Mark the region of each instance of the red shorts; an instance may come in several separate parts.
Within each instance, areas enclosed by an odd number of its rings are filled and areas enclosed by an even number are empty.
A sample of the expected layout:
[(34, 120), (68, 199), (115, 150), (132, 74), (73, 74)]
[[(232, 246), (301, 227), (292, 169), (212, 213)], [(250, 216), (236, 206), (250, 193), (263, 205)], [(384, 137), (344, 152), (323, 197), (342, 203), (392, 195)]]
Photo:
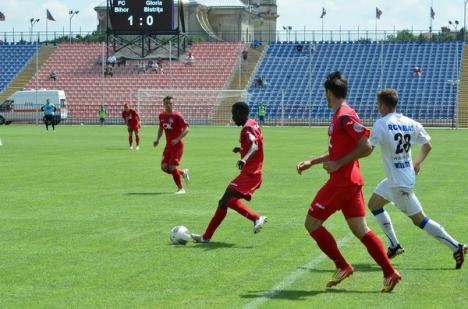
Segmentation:
[(251, 174), (241, 173), (238, 177), (231, 181), (227, 188), (228, 189), (236, 191), (243, 195), (243, 198), (248, 201), (250, 201), (254, 192), (261, 186), (262, 180), (262, 174)]
[(366, 212), (365, 209), (365, 203), (362, 191), (362, 186), (358, 185), (352, 185), (345, 187), (339, 187), (332, 185), (327, 182), (318, 192), (311, 204), (307, 214), (317, 219), (324, 221), (336, 211), (341, 210), (346, 219), (356, 217), (365, 217)]
[(169, 165), (177, 166), (180, 164), (183, 153), (184, 146), (183, 142), (182, 142), (177, 143), (179, 144), (173, 145), (168, 141), (164, 150), (161, 163)]
[(137, 123), (136, 125), (128, 125), (128, 131), (131, 135), (132, 132), (139, 133), (140, 127)]

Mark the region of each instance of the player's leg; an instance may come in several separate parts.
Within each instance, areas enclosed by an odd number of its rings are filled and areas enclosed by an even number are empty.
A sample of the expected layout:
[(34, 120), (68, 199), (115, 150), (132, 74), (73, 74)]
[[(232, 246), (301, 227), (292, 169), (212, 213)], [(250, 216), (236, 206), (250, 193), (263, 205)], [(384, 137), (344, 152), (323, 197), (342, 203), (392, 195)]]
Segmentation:
[(202, 235), (192, 234), (192, 237), (195, 242), (209, 242), (215, 232), (226, 216), (227, 214), (227, 210), (230, 199), (236, 197), (240, 198), (242, 196), (238, 192), (227, 189), (221, 198), (218, 202), (218, 206), (215, 213), (211, 219), (205, 231)]
[(336, 211), (334, 187), (330, 186), (327, 184), (320, 189), (312, 202), (305, 220), (305, 227), (309, 234), (316, 242), (319, 248), (334, 262), (337, 269), (331, 280), (327, 282), (327, 287), (331, 287), (339, 283), (348, 277), (353, 273), (353, 268), (344, 258), (339, 249), (336, 241), (329, 231), (323, 226), (323, 222)]
[(139, 134), (139, 128), (137, 127), (132, 131), (134, 131), (136, 144), (136, 150), (139, 150), (140, 137)]
[(129, 125), (128, 127), (128, 135), (129, 149), (133, 150), (133, 130)]
[(43, 118), (45, 126), (46, 126), (46, 129), (48, 132), (49, 126), (48, 116), (44, 116), (44, 118)]
[(387, 253), (387, 257), (392, 258), (404, 252), (404, 251), (399, 242), (393, 227), (391, 219), (384, 207), (387, 204), (392, 200), (389, 193), (389, 184), (387, 179), (383, 179), (377, 186), (373, 194), (368, 203), (368, 206), (381, 229), (387, 237), (390, 243)]
[(183, 194), (181, 193), (185, 193), (185, 191), (182, 184), (182, 179), (183, 171), (178, 169), (177, 170), (177, 165), (175, 165), (169, 164), (171, 165), (167, 165), (167, 172), (172, 175), (174, 182), (176, 185), (178, 189), (179, 190), (175, 193)]
[(443, 226), (426, 216), (423, 211), (422, 211), (410, 216), (409, 216), (415, 225), (419, 227), (437, 240), (451, 249), (453, 253), (454, 258), (456, 262), (456, 269), (460, 269), (464, 262), (464, 257), (468, 250), (466, 246), (454, 239), (451, 235), (447, 233)]
[(381, 291), (384, 292), (391, 292), (401, 278), (398, 272), (393, 267), (387, 255), (383, 244), (379, 237), (368, 227), (365, 217), (365, 204), (362, 192), (362, 187), (358, 186), (353, 188), (344, 188), (340, 196), (348, 196), (347, 200), (342, 200), (346, 206), (342, 208), (342, 211), (352, 232), (365, 246), (369, 254), (381, 268), (384, 274), (384, 286)]
[(51, 116), (50, 122), (53, 129), (54, 132), (55, 130), (55, 121), (54, 116)]

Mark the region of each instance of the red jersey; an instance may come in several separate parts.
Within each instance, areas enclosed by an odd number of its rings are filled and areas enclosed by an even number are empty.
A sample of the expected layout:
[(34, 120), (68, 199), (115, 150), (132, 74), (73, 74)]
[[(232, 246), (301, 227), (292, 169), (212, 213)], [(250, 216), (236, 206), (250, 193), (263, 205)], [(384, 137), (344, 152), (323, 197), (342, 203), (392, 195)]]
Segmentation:
[(189, 126), (188, 124), (180, 113), (175, 111), (170, 114), (163, 112), (159, 113), (159, 127), (164, 129), (166, 139), (166, 143), (169, 144), (173, 140), (180, 136), (183, 131)]
[(122, 118), (126, 121), (127, 125), (132, 127), (137, 126), (140, 120), (140, 117), (137, 112), (133, 109), (128, 109), (126, 112), (125, 109), (122, 113)]
[[(329, 157), (332, 162), (340, 159), (355, 149), (363, 136), (369, 137), (371, 131), (362, 124), (356, 112), (346, 104), (343, 104), (336, 112), (329, 126), (328, 134), (329, 136)], [(330, 174), (329, 182), (334, 186), (364, 185), (364, 180), (361, 174), (358, 159), (343, 166), (336, 171)]]
[(256, 142), (258, 146), (258, 150), (246, 163), (243, 169), (242, 168), (242, 173), (253, 174), (262, 174), (263, 158), (264, 158), (263, 151), (263, 136), (260, 128), (257, 124), (255, 120), (249, 119), (246, 123), (242, 129), (240, 133), (240, 137), (241, 153), (240, 151), (241, 158), (245, 156), (249, 150), (252, 142)]

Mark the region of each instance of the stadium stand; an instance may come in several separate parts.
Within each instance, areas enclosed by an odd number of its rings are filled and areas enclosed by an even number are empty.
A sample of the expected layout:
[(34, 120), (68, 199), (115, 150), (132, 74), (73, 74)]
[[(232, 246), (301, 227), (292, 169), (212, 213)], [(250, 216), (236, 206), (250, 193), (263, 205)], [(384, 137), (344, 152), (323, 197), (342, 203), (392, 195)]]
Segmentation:
[[(271, 123), (286, 118), (286, 121), (299, 123), (307, 121), (310, 115), (312, 124), (322, 123), (327, 124), (332, 112), (327, 106), (323, 88), (323, 82), (326, 75), (335, 70), (340, 70), (349, 78), (349, 102), (354, 106), (361, 117), (366, 120), (374, 120), (379, 116), (375, 103), (375, 96), (378, 89), (389, 87), (397, 89), (400, 95), (400, 111), (423, 122), (435, 125), (450, 125), (455, 117), (457, 105), (457, 84), (462, 60), (463, 42), (390, 42), (380, 43), (364, 41), (365, 42), (287, 42), (271, 44), (251, 83), (249, 90), (254, 113), (260, 101), (267, 106), (267, 117)], [(262, 76), (267, 83), (266, 87), (255, 87), (252, 82)], [(415, 66), (422, 67), (422, 75), (418, 77), (414, 72)], [(379, 68), (383, 58), (383, 73)], [(382, 74), (382, 87), (380, 87), (380, 75)]]
[[(172, 74), (169, 73), (169, 61), (165, 60), (163, 74), (148, 70), (143, 73), (139, 61), (127, 61), (127, 65), (113, 67), (113, 77), (105, 77), (103, 86), (101, 77), (102, 67), (95, 62), (102, 53), (102, 44), (61, 44), (41, 68), (39, 75), (40, 88), (53, 89), (64, 89), (67, 96), (69, 119), (73, 122), (95, 120), (104, 89), (105, 102), (110, 119), (120, 119), (120, 114), (123, 104), (133, 100), (132, 104), (136, 104), (136, 92), (140, 89), (223, 89), (229, 85), (231, 76), (244, 45), (243, 43), (202, 43), (193, 45), (190, 49), (195, 58), (195, 65), (185, 65), (184, 61), (172, 61)], [(157, 108), (148, 110), (153, 114), (144, 116), (157, 120), (157, 114), (161, 109), (161, 102), (154, 102)], [(49, 80), (49, 74), (52, 70), (56, 71), (58, 76), (57, 81)], [(216, 101), (212, 99), (212, 103), (204, 105), (208, 111), (202, 114), (210, 113)], [(199, 107), (194, 109), (194, 115), (186, 115), (187, 120), (199, 116)], [(27, 89), (34, 89), (36, 80), (32, 79), (28, 84)]]
[(37, 48), (35, 44), (27, 43), (0, 43), (0, 93), (3, 92), (10, 83), (25, 66), (35, 54)]

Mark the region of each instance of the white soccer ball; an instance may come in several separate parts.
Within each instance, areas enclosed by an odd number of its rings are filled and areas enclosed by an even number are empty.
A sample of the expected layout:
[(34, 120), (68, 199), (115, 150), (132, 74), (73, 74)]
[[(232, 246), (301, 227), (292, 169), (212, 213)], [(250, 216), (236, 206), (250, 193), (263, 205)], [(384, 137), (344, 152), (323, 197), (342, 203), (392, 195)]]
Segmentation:
[(190, 239), (191, 241), (191, 234), (188, 229), (184, 226), (175, 226), (175, 227), (171, 229), (170, 235), (170, 239), (173, 244), (180, 245), (185, 245)]

